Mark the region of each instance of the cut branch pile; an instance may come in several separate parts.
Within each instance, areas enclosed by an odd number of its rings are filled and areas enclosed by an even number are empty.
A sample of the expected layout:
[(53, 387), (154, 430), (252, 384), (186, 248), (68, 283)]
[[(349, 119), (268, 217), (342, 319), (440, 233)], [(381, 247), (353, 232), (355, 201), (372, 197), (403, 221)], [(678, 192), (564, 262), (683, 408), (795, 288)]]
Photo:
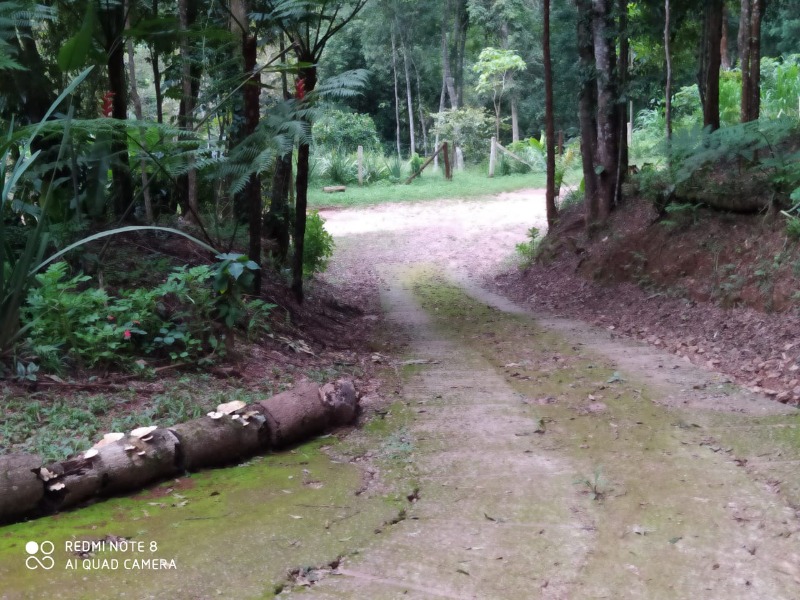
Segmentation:
[(129, 433), (110, 433), (79, 457), (44, 465), (39, 457), (27, 454), (0, 455), (0, 524), (53, 513), (82, 503), (92, 498), (135, 491), (147, 485), (185, 472), (231, 464), (254, 455), (304, 441), (333, 428), (353, 423), (358, 411), (357, 394), (351, 381), (341, 380), (319, 387), (312, 383), (301, 384), (292, 389), (250, 406), (238, 400), (221, 405), (204, 417), (167, 428), (153, 426), (137, 428)]

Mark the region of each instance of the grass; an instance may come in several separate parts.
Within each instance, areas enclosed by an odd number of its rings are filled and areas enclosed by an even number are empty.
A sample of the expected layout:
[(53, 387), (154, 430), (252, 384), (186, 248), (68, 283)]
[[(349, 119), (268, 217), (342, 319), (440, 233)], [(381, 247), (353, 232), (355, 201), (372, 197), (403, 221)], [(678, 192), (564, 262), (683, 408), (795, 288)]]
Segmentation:
[(451, 181), (445, 180), (441, 169), (437, 172), (426, 171), (409, 185), (392, 183), (383, 181), (359, 188), (357, 185), (350, 185), (345, 192), (328, 194), (322, 191), (323, 186), (328, 184), (318, 180), (312, 181), (309, 187), (308, 202), (310, 208), (335, 207), (353, 207), (395, 202), (411, 202), (452, 198), (472, 198), (529, 188), (543, 188), (546, 182), (544, 173), (520, 174), (489, 178), (481, 167), (477, 167), (461, 171), (455, 171)]
[[(4, 417), (0, 422), (0, 452), (28, 452), (38, 454), (46, 461), (61, 460), (87, 449), (109, 431), (129, 431), (135, 427), (152, 424), (167, 426), (202, 416), (218, 404), (233, 399), (244, 399), (251, 402), (262, 397), (243, 398), (227, 389), (215, 389), (205, 377), (181, 377), (168, 392), (154, 395), (138, 403), (134, 394), (100, 394), (88, 397), (78, 394), (59, 397), (41, 393), (14, 396), (6, 394), (3, 401)], [(198, 393), (197, 389), (204, 389), (204, 393)]]

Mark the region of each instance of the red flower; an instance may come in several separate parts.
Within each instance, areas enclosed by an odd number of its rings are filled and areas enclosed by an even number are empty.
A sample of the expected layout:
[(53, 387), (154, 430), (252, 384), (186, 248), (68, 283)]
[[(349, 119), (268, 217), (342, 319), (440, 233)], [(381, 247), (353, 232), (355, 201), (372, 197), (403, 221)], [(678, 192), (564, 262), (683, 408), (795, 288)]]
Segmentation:
[(125, 340), (127, 340), (131, 338), (131, 331), (126, 329), (123, 336)]
[(305, 84), (304, 79), (300, 78), (295, 82), (296, 98), (299, 100), (303, 100), (305, 96)]
[(113, 98), (115, 95), (115, 93), (111, 91), (107, 91), (103, 96), (103, 101), (102, 105), (101, 112), (104, 117), (111, 117), (113, 112)]

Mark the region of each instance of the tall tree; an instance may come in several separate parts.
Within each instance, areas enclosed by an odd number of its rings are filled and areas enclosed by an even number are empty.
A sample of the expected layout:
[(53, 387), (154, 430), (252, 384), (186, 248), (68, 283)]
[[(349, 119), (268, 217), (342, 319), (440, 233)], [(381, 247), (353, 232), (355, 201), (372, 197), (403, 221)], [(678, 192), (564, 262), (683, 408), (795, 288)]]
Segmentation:
[(741, 121), (746, 122), (758, 119), (760, 110), (760, 69), (761, 47), (761, 23), (766, 8), (767, 0), (741, 0), (740, 27), (738, 40), (742, 81), (741, 108)]
[(112, 95), (112, 117), (119, 122), (111, 147), (116, 160), (112, 164), (112, 175), (114, 188), (112, 204), (115, 216), (122, 218), (130, 213), (134, 196), (124, 121), (127, 121), (128, 99), (128, 90), (126, 77), (124, 32), (125, 28), (125, 10), (122, 1), (100, 3), (99, 19), (103, 35), (103, 44), (106, 55), (109, 90)]
[(546, 168), (546, 211), (548, 228), (552, 228), (555, 222), (557, 211), (555, 200), (555, 134), (553, 100), (553, 85), (552, 68), (550, 52), (550, 0), (542, 0), (543, 24), (542, 44), (543, 48), (543, 62), (545, 86), (545, 110), (547, 163)]
[(671, 34), (671, 11), (670, 0), (665, 0), (664, 48), (665, 53), (666, 73), (665, 98), (665, 121), (666, 137), (669, 142), (672, 137), (672, 56), (670, 48)]
[(699, 89), (702, 102), (704, 121), (704, 126), (714, 130), (720, 128), (719, 99), (719, 81), (721, 61), (721, 49), (724, 0), (708, 0), (705, 4), (703, 33), (699, 77)]
[[(293, 0), (277, 0), (269, 3), (273, 13), (280, 14), (284, 11), (293, 17), (280, 21), (280, 26), (292, 43), (299, 66), (296, 87), (296, 98), (301, 102), (317, 87), (317, 66), (327, 44), (331, 38), (358, 15), (368, 0), (354, 0), (350, 3), (343, 0), (319, 0), (305, 4), (305, 9), (297, 13), (297, 3)], [(302, 302), (304, 297), (303, 286), (303, 267), (304, 239), (306, 229), (310, 150), (310, 122), (306, 116), (309, 134), (300, 139), (298, 151), (296, 183), (296, 201), (294, 239), (294, 254), (292, 262), (292, 291), (297, 301)]]
[(617, 107), (617, 93), (616, 58), (612, 43), (614, 34), (611, 4), (610, 0), (593, 0), (592, 13), (592, 29), (595, 63), (597, 75), (597, 167), (599, 172), (598, 179), (598, 221), (601, 225), (605, 223), (609, 216), (613, 206), (616, 188), (619, 134), (619, 123)]
[(597, 145), (597, 124), (596, 120), (597, 80), (594, 64), (594, 46), (592, 32), (592, 11), (591, 0), (575, 0), (578, 11), (576, 23), (578, 28), (576, 37), (582, 77), (579, 92), (579, 117), (581, 136), (581, 153), (584, 182), (585, 223), (587, 231), (590, 235), (597, 226), (599, 213), (598, 202), (598, 184), (595, 166), (595, 157)]

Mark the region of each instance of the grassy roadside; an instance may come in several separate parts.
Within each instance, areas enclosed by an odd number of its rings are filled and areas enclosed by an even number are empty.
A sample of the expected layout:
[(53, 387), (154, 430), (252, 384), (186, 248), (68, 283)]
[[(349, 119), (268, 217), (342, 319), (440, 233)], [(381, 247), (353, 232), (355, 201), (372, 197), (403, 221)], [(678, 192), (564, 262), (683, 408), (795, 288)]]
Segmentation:
[(323, 193), (322, 188), (325, 183), (314, 180), (309, 187), (308, 204), (310, 208), (334, 207), (353, 207), (396, 202), (409, 202), (453, 198), (471, 198), (528, 188), (543, 188), (546, 182), (544, 173), (519, 174), (489, 178), (481, 168), (455, 172), (452, 181), (445, 180), (441, 171), (433, 173), (426, 172), (408, 185), (388, 183), (384, 181), (360, 188), (356, 185), (349, 185), (344, 193)]

